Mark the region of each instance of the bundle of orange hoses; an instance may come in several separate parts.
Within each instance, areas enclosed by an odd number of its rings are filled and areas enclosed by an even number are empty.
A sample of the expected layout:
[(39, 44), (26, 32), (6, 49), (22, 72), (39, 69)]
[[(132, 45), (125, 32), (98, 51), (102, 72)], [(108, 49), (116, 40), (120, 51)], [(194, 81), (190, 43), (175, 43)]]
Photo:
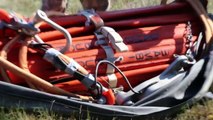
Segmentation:
[[(134, 86), (162, 72), (171, 62), (174, 58), (174, 54), (185, 54), (188, 49), (191, 49), (189, 44), (193, 44), (197, 40), (199, 33), (202, 29), (199, 20), (195, 14), (191, 14), (195, 11), (187, 4), (180, 2), (181, 3), (175, 2), (168, 5), (163, 5), (145, 8), (140, 8), (128, 10), (124, 10), (94, 13), (95, 15), (100, 17), (103, 21), (105, 26), (112, 28), (122, 38), (123, 42), (128, 49), (124, 51), (117, 51), (113, 45), (113, 41), (106, 37), (99, 39), (96, 34), (101, 27), (97, 27), (92, 23), (85, 26), (85, 24), (88, 20), (83, 14), (52, 17), (51, 19), (66, 29), (72, 36), (72, 43), (69, 49), (63, 54), (72, 58), (90, 73), (95, 75), (95, 69), (98, 62), (105, 59), (122, 58), (120, 61), (114, 61), (116, 66), (120, 69), (129, 80), (132, 86)], [(54, 84), (56, 86), (68, 91), (81, 93), (86, 91), (86, 89), (78, 80), (78, 79), (67, 74), (63, 71), (58, 70), (49, 63), (42, 59), (43, 56), (35, 50), (31, 48), (27, 50), (26, 48), (28, 43), (18, 43), (8, 51), (8, 55), (1, 54), (4, 56), (10, 61), (23, 69), (27, 72), (30, 72), (35, 75)], [(123, 86), (126, 91), (130, 88), (118, 71), (112, 69), (110, 73), (108, 71), (108, 65), (104, 64), (99, 67), (97, 80), (106, 87), (111, 87), (115, 88), (121, 86)], [(63, 34), (52, 28), (46, 23), (42, 23), (39, 28), (42, 31), (37, 35), (46, 43), (57, 49), (62, 48), (66, 43)], [(18, 76), (10, 70), (5, 73), (8, 75), (9, 81), (15, 84), (25, 84), (26, 82), (19, 76)], [(10, 37), (14, 37), (15, 32), (5, 29), (8, 34), (5, 36), (1, 35), (0, 39), (9, 36)], [(114, 53), (108, 53), (103, 46), (107, 46)], [(6, 39), (2, 39), (1, 47), (3, 48), (7, 41)], [(96, 44), (99, 40), (103, 40), (107, 43), (101, 44)], [(192, 37), (189, 41), (188, 34), (192, 35)], [(4, 33), (1, 29), (0, 34)], [(190, 27), (191, 31), (186, 28)], [(20, 48), (20, 52), (16, 50)], [(112, 58), (108, 58), (110, 54)], [(109, 76), (114, 76), (113, 79)], [(33, 86), (36, 88), (39, 86)]]

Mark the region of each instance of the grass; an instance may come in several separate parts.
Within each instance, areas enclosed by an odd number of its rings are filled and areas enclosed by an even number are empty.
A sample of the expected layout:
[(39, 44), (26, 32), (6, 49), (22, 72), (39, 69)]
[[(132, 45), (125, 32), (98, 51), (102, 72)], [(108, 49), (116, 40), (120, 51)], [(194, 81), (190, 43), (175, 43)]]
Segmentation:
[(193, 106), (191, 108), (185, 109), (183, 113), (179, 114), (174, 120), (213, 120), (213, 100), (205, 100), (200, 103), (197, 103)]
[[(213, 101), (209, 100), (210, 101), (206, 101), (201, 104), (197, 104), (195, 105), (191, 108), (187, 108), (183, 113), (179, 114), (175, 120), (213, 120)], [(52, 113), (48, 113), (47, 111), (43, 110), (39, 111), (41, 112), (35, 112), (38, 114), (30, 114), (20, 109), (16, 110), (5, 111), (1, 110), (0, 115), (0, 120), (56, 120), (65, 119)], [(32, 16), (35, 11), (39, 8), (41, 4), (40, 1), (42, 0), (0, 0), (0, 7), (9, 11), (14, 11), (22, 15), (28, 16)], [(112, 5), (111, 10), (114, 10), (131, 8), (155, 5), (160, 3), (160, 0), (112, 0)], [(81, 3), (77, 0), (69, 0), (69, 4), (70, 3), (66, 12), (69, 13), (75, 13), (81, 10), (82, 10)], [(213, 0), (209, 0), (209, 3), (208, 8), (209, 12), (213, 13)], [(69, 118), (72, 119), (74, 118)]]
[[(0, 120), (66, 120), (75, 120), (79, 118), (74, 118), (78, 116), (72, 116), (68, 118), (67, 117), (65, 118), (57, 114), (47, 112), (47, 110), (36, 110), (32, 113), (28, 113), (22, 109), (17, 109), (13, 110), (5, 111), (1, 109), (0, 112)], [(172, 120), (213, 120), (213, 100), (203, 100), (203, 101), (199, 103), (195, 103), (191, 108), (187, 107), (185, 107), (183, 108), (183, 112), (177, 115), (177, 117)], [(167, 120), (169, 120), (168, 118)]]
[(32, 113), (28, 113), (22, 109), (15, 109), (7, 111), (6, 111), (2, 109), (0, 113), (0, 120), (61, 120), (64, 118), (53, 113), (50, 113), (45, 110), (34, 110), (36, 111)]

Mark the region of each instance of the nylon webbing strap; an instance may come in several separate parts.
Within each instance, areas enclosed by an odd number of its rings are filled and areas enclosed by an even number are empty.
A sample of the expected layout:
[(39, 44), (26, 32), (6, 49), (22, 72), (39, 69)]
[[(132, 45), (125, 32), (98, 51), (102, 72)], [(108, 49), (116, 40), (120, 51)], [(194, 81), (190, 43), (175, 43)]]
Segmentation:
[(108, 27), (102, 27), (96, 31), (100, 34), (101, 33), (104, 37), (108, 39), (108, 42), (106, 43), (111, 43), (111, 44), (113, 48), (114, 50), (115, 48), (116, 52), (124, 52), (128, 51), (128, 49), (127, 45), (124, 44), (123, 41), (122, 37), (112, 28)]
[[(117, 86), (117, 78), (115, 74), (114, 75), (115, 70), (114, 67), (110, 66), (112, 65), (107, 64), (107, 66), (106, 73), (109, 80), (109, 83), (110, 87), (114, 88), (115, 87)], [(113, 63), (115, 62), (114, 59), (114, 53), (113, 49), (109, 46), (107, 46), (101, 45), (101, 46), (104, 50), (106, 54), (107, 58), (107, 60), (108, 60)]]
[(99, 28), (103, 26), (104, 26), (104, 22), (102, 18), (97, 14), (96, 14), (94, 10), (83, 10), (85, 11), (81, 11), (80, 14), (81, 15), (85, 16), (87, 19), (87, 21), (85, 23), (86, 26), (89, 26), (92, 22), (95, 26), (97, 30)]
[[(107, 27), (100, 27), (95, 33), (97, 39), (96, 44), (96, 45), (100, 45), (104, 50), (106, 54), (107, 58), (106, 59), (113, 63), (115, 63), (116, 60), (114, 56), (114, 52), (113, 49), (117, 51), (115, 52), (124, 52), (128, 51), (128, 47), (123, 43), (123, 39), (122, 38), (113, 28)], [(115, 74), (114, 75), (115, 70), (112, 66), (108, 64), (107, 67), (106, 73), (109, 80), (109, 83), (112, 88), (118, 87), (117, 86), (117, 78)], [(111, 45), (108, 44), (110, 43)]]
[[(109, 46), (105, 39), (106, 39), (104, 35), (103, 37), (103, 34), (99, 32), (95, 32), (96, 38), (97, 38), (96, 45), (100, 45), (102, 47), (106, 54), (106, 59), (113, 63), (116, 62), (113, 60), (115, 60), (114, 56), (114, 52), (111, 46)], [(109, 80), (108, 82), (109, 82), (110, 87), (114, 88), (117, 87), (117, 78), (115, 74), (114, 73), (115, 69), (110, 65), (108, 64), (107, 66), (106, 73)]]
[[(108, 59), (109, 61), (114, 63), (113, 57), (114, 59), (114, 53), (111, 47), (109, 46), (101, 46), (105, 51), (107, 57), (107, 61)], [(113, 72), (115, 71), (114, 68), (110, 65), (108, 63), (106, 73), (109, 74), (115, 73)]]
[(117, 81), (118, 83), (117, 77), (114, 73), (112, 74), (107, 74), (107, 76), (109, 80), (110, 87), (115, 88), (117, 87)]

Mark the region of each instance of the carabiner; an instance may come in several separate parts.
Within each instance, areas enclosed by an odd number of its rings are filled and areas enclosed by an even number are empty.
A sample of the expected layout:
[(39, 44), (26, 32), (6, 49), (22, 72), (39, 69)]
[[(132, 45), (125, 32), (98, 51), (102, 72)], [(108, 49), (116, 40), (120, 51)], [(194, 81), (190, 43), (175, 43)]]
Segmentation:
[(59, 51), (62, 53), (64, 53), (69, 50), (71, 43), (72, 45), (72, 40), (71, 36), (67, 30), (62, 27), (51, 20), (47, 17), (46, 13), (40, 10), (37, 10), (36, 15), (34, 21), (35, 19), (35, 23), (36, 22), (44, 21), (53, 27), (54, 29), (58, 30), (62, 33), (63, 33), (67, 41), (66, 45), (64, 45), (66, 46)]

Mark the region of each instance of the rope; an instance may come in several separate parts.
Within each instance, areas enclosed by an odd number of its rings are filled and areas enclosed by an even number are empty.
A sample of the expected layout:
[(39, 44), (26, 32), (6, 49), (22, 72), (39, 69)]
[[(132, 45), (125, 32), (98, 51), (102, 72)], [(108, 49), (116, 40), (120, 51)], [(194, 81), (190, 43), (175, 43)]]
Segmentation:
[(38, 77), (33, 74), (22, 69), (5, 59), (3, 56), (8, 54), (4, 54), (7, 53), (9, 51), (11, 46), (18, 40), (19, 40), (20, 36), (21, 35), (18, 35), (6, 45), (5, 44), (4, 49), (1, 53), (0, 60), (0, 66), (4, 69), (6, 69), (10, 71), (16, 75), (24, 79), (29, 81), (29, 82), (33, 84), (37, 87), (38, 87), (47, 92), (55, 94), (64, 95), (72, 97), (80, 98), (81, 99), (87, 101), (93, 100), (92, 98), (87, 96), (83, 96), (71, 93), (64, 90), (55, 86), (50, 83), (46, 81), (41, 78)]
[[(20, 35), (17, 36), (8, 42), (2, 49), (0, 53), (0, 57), (3, 57), (1, 58), (6, 60), (7, 59), (7, 55), (8, 53), (11, 49), (14, 44), (20, 39)], [(3, 77), (3, 80), (10, 83), (11, 81), (5, 69), (1, 67), (0, 69), (2, 77)]]
[[(30, 72), (28, 67), (27, 54), (28, 52), (29, 38), (26, 38), (25, 41), (24, 40), (19, 50), (19, 62), (20, 68), (21, 68), (27, 72), (31, 73)], [(29, 86), (31, 88), (36, 89), (40, 89), (38, 88), (32, 83), (27, 79), (25, 79), (25, 80)]]

